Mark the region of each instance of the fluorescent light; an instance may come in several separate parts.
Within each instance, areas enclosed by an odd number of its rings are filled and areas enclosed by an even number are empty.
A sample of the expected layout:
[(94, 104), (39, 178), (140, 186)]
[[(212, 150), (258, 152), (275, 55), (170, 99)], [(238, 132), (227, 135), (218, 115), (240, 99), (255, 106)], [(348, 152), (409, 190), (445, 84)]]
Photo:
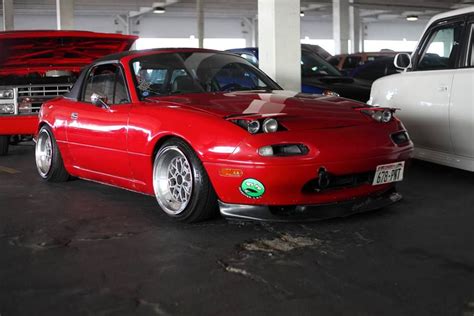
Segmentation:
[(300, 17), (304, 17), (305, 15), (304, 11), (300, 11)]
[(165, 8), (163, 7), (156, 7), (153, 9), (153, 13), (157, 14), (161, 14), (166, 12)]
[(407, 21), (416, 21), (418, 20), (418, 16), (414, 15), (408, 15), (406, 18)]

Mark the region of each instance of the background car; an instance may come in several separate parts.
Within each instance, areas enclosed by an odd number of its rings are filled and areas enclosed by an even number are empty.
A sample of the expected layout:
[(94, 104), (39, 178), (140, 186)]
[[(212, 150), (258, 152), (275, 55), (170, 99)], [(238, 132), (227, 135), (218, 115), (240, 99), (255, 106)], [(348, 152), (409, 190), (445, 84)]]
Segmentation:
[(0, 32), (0, 156), (8, 153), (9, 144), (15, 144), (24, 139), (30, 139), (36, 131), (38, 120), (38, 114), (41, 104), (46, 101), (68, 92), (77, 78), (81, 69), (97, 58), (113, 53), (129, 49), (137, 38), (136, 36), (80, 31), (16, 31)]
[(371, 94), (370, 104), (381, 106), (395, 106), (402, 109), (400, 114), (411, 135), (416, 146), (415, 153), (417, 158), (467, 170), (474, 171), (474, 97), (473, 93), (474, 81), (474, 54), (472, 42), (474, 35), (474, 6), (434, 16), (429, 22), (416, 50), (411, 56), (407, 54), (399, 54), (395, 59), (397, 66), (405, 71), (399, 74), (381, 78), (373, 83)]
[(64, 181), (73, 176), (100, 182), (155, 196), (162, 210), (173, 219), (191, 222), (206, 219), (213, 215), (218, 205), (222, 215), (235, 218), (285, 221), (340, 216), (380, 208), (400, 200), (394, 184), (403, 179), (404, 163), (411, 155), (412, 145), (403, 126), (390, 109), (374, 108), (342, 98), (302, 94), (284, 91), (266, 75), (246, 60), (233, 54), (200, 49), (165, 49), (117, 54), (96, 61), (84, 71), (67, 97), (48, 101), (41, 109), (36, 148), (36, 162), (39, 175), (46, 180), (56, 182)]
[[(324, 94), (330, 94), (334, 92), (343, 97), (365, 102), (368, 100), (370, 93), (370, 88), (354, 79), (349, 77), (344, 76), (334, 67), (327, 62), (317, 54), (303, 44), (301, 54), (301, 64), (302, 84), (301, 91), (305, 93)], [(241, 48), (239, 49), (232, 49), (227, 51), (240, 55), (258, 67), (258, 48)]]
[(350, 54), (343, 54), (335, 55), (326, 59), (332, 65), (338, 69), (344, 74), (349, 74), (356, 68), (368, 62), (371, 62), (384, 57), (393, 57), (398, 53), (390, 50), (383, 50), (379, 52), (362, 52)]
[(379, 78), (400, 72), (394, 65), (394, 57), (383, 57), (375, 60), (371, 62), (368, 62), (355, 68), (351, 73), (350, 76), (358, 80), (360, 83), (365, 85), (369, 88), (371, 87), (373, 82)]

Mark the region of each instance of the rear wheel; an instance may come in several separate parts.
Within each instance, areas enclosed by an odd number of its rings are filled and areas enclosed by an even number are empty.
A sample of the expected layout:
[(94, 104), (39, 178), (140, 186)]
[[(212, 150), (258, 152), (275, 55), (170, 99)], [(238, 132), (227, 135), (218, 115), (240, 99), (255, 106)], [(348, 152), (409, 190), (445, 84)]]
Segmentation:
[(58, 147), (52, 132), (48, 126), (43, 126), (39, 131), (35, 149), (35, 157), (37, 169), (40, 176), (44, 179), (50, 182), (63, 182), (68, 180), (70, 176), (66, 170)]
[(0, 156), (2, 156), (7, 155), (9, 147), (9, 136), (0, 136)]
[(195, 222), (207, 219), (215, 215), (217, 208), (217, 198), (206, 172), (201, 162), (191, 147), (180, 139), (174, 138), (165, 142), (158, 152), (154, 160), (153, 177), (153, 183), (155, 195), (161, 208), (167, 215), (176, 220), (188, 222)]

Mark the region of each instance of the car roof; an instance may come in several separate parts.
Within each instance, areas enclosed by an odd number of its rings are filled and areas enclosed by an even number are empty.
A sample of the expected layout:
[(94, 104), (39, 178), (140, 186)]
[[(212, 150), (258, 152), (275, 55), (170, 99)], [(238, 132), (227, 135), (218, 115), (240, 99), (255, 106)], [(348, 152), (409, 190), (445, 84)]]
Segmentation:
[(429, 20), (428, 25), (432, 24), (435, 21), (446, 18), (450, 17), (455, 16), (461, 15), (474, 12), (474, 6), (471, 6), (464, 8), (450, 11), (438, 14), (434, 16)]

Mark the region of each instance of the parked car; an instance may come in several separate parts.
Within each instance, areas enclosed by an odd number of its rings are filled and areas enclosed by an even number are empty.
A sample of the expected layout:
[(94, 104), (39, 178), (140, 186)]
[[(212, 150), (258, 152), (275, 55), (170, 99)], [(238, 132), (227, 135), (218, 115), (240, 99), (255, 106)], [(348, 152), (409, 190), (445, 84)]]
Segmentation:
[(301, 44), (302, 49), (309, 50), (315, 53), (325, 60), (326, 60), (333, 56), (332, 55), (319, 45), (307, 44)]
[(7, 154), (9, 145), (30, 137), (37, 131), (38, 117), (38, 112), (42, 103), (48, 100), (67, 93), (75, 81), (82, 67), (87, 65), (95, 59), (112, 53), (129, 49), (137, 37), (121, 35), (80, 31), (11, 31), (7, 32), (0, 32), (0, 43), (1, 47), (0, 58), (0, 156)]
[[(349, 77), (343, 76), (339, 71), (310, 49), (307, 48), (307, 45), (303, 44), (301, 54), (301, 62), (302, 84), (301, 91), (305, 93), (322, 94), (330, 95), (335, 93), (343, 97), (364, 102), (368, 100), (370, 93), (370, 88), (354, 79)], [(258, 48), (242, 48), (238, 49), (232, 49), (227, 51), (237, 54), (253, 63), (254, 65), (258, 66)]]
[(327, 59), (329, 63), (340, 70), (344, 74), (349, 74), (356, 68), (366, 63), (374, 61), (380, 58), (389, 57), (393, 57), (398, 53), (393, 51), (387, 50), (383, 50), (379, 52), (364, 52), (349, 54), (343, 54), (335, 55)]
[(372, 107), (342, 98), (285, 92), (266, 75), (245, 59), (230, 53), (198, 49), (163, 49), (120, 53), (103, 58), (91, 64), (81, 75), (68, 96), (48, 101), (41, 107), (35, 155), (38, 172), (43, 179), (53, 182), (66, 181), (71, 175), (155, 196), (162, 210), (173, 219), (190, 222), (206, 219), (219, 209), (224, 216), (245, 219), (286, 220), (340, 216), (380, 208), (397, 201), (402, 197), (395, 191), (395, 183), (403, 179), (405, 161), (411, 156), (412, 145), (402, 124), (393, 114), (395, 110)]
[(396, 66), (404, 70), (404, 72), (379, 79), (374, 82), (369, 103), (375, 105), (384, 107), (391, 106), (402, 108), (400, 115), (408, 129), (416, 147), (415, 154), (417, 158), (467, 170), (474, 171), (474, 97), (473, 93), (474, 81), (474, 64), (472, 40), (474, 33), (474, 6), (437, 15), (430, 20), (423, 34), (416, 50), (412, 55), (404, 54), (397, 55), (395, 59)]
[(394, 57), (383, 57), (370, 62), (368, 62), (355, 68), (351, 73), (350, 76), (358, 80), (360, 83), (365, 85), (370, 88), (373, 82), (378, 79), (385, 76), (398, 73), (399, 71), (394, 64)]

